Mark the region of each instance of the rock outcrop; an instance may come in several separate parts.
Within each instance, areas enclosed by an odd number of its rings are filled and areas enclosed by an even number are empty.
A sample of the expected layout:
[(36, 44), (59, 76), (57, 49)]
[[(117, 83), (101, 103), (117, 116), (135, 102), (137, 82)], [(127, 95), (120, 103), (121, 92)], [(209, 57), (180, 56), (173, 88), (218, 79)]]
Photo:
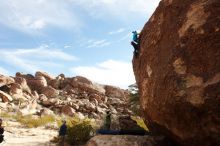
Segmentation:
[(13, 78), (5, 76), (0, 74), (0, 87), (7, 85), (8, 85), (15, 82)]
[(171, 146), (169, 142), (163, 137), (159, 137), (143, 136), (125, 135), (98, 135), (94, 137), (87, 142), (86, 146)]
[(148, 127), (153, 131), (164, 134), (176, 141), (177, 143), (188, 146), (207, 146), (220, 145), (220, 58), (220, 0), (187, 0), (183, 1), (177, 0), (162, 0), (155, 12), (144, 27), (140, 36), (140, 48), (138, 56), (133, 58), (133, 67), (137, 83), (140, 90), (141, 104)]
[(144, 139), (142, 136), (132, 136), (124, 135), (120, 136), (110, 135), (98, 135), (100, 136), (96, 136), (89, 140), (89, 141), (86, 146), (105, 146), (103, 145), (108, 146), (143, 146), (150, 145), (147, 143), (150, 143), (149, 139), (145, 137)]
[(36, 72), (35, 76), (18, 72), (14, 78), (15, 79), (4, 76), (1, 76), (2, 80), (2, 87), (0, 87), (0, 98), (3, 103), (2, 105), (2, 109), (7, 112), (9, 107), (13, 109), (10, 110), (21, 113), (22, 115), (35, 114), (41, 115), (54, 114), (61, 114), (71, 116), (77, 115), (79, 117), (84, 118), (89, 117), (87, 118), (102, 119), (108, 109), (111, 111), (113, 115), (130, 115), (134, 114), (129, 110), (129, 105), (126, 98), (128, 98), (127, 91), (112, 86), (100, 85), (98, 83), (94, 83), (88, 79), (84, 77), (78, 76), (70, 78), (71, 77), (65, 77), (65, 75), (61, 74), (55, 78), (48, 74), (44, 72)]

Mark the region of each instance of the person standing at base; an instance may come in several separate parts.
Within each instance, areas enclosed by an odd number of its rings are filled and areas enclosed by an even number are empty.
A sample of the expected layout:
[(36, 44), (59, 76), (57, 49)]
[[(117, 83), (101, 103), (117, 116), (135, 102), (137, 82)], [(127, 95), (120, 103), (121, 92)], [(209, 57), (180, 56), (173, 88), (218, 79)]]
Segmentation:
[(66, 122), (67, 121), (63, 120), (63, 124), (60, 126), (59, 133), (60, 141), (59, 142), (59, 146), (64, 146), (65, 142), (65, 137), (67, 133), (67, 127)]
[(111, 122), (111, 115), (110, 111), (107, 111), (106, 114), (105, 122), (105, 126), (106, 130), (110, 130)]

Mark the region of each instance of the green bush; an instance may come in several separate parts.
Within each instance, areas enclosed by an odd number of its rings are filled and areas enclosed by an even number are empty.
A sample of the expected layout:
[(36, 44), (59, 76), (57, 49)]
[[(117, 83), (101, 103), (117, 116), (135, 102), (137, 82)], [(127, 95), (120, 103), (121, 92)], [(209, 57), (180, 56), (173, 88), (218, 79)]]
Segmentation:
[(72, 121), (71, 125), (68, 125), (67, 136), (67, 141), (72, 144), (84, 143), (88, 141), (94, 133), (95, 130), (94, 129), (90, 120), (87, 120), (79, 121), (76, 119), (72, 120)]
[(139, 90), (137, 86), (137, 84), (133, 84), (129, 86), (129, 90), (130, 94), (129, 98), (130, 108), (133, 112), (133, 113), (138, 116), (142, 115), (140, 113), (140, 107), (139, 94)]

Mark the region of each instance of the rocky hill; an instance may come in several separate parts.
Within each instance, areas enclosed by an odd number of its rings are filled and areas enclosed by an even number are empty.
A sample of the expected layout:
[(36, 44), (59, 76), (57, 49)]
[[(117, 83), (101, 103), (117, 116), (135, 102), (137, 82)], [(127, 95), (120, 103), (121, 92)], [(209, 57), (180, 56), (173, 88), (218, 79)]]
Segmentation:
[(128, 97), (129, 93), (122, 89), (116, 87), (105, 85), (101, 85), (93, 82), (83, 77), (78, 76), (70, 78), (62, 74), (56, 77), (54, 77), (44, 72), (36, 72), (35, 76), (29, 74), (25, 74), (17, 72), (15, 77), (11, 77), (0, 75), (0, 106), (1, 110), (6, 112), (10, 111), (17, 112), (21, 113), (22, 115), (35, 114), (39, 115), (62, 114), (70, 116), (76, 115), (81, 118), (87, 117), (91, 118), (98, 119), (102, 118), (102, 115), (105, 114), (106, 110), (110, 110), (113, 114), (117, 115), (121, 115), (133, 114), (129, 109), (128, 102)]
[(133, 58), (133, 66), (137, 83), (139, 88), (141, 98), (141, 102), (146, 122), (149, 128), (157, 133), (166, 135), (175, 141), (178, 145), (195, 146), (209, 146), (220, 145), (220, 58), (220, 0), (162, 0), (154, 13), (144, 27), (140, 35), (140, 50), (138, 56)]

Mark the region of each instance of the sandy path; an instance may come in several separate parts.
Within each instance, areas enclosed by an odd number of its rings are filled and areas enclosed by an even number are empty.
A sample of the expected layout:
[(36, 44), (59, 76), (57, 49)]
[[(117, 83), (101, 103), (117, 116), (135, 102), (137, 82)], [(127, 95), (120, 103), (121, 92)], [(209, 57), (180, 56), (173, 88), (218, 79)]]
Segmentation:
[(23, 127), (19, 124), (20, 123), (8, 121), (5, 127), (5, 134), (4, 132), (5, 137), (5, 141), (1, 144), (0, 145), (7, 146), (54, 146), (56, 145), (49, 142), (54, 136), (57, 136), (57, 131), (53, 130), (46, 129), (42, 127), (36, 128), (25, 128)]

